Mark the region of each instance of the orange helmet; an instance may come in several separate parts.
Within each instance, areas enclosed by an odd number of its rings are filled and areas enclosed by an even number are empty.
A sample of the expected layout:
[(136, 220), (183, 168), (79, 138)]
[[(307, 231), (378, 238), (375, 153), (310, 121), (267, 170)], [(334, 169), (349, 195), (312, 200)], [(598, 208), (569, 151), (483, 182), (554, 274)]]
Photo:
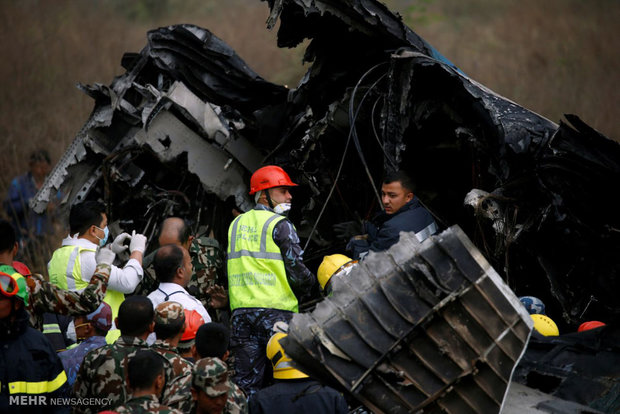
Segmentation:
[(271, 188), (285, 186), (289, 187), (299, 185), (292, 182), (289, 176), (281, 167), (273, 165), (269, 165), (260, 168), (253, 173), (250, 182), (250, 195), (254, 194), (259, 191)]
[(195, 310), (190, 310), (184, 309), (185, 315), (185, 329), (180, 341), (186, 341), (195, 339), (198, 328), (204, 324), (204, 320), (200, 314)]

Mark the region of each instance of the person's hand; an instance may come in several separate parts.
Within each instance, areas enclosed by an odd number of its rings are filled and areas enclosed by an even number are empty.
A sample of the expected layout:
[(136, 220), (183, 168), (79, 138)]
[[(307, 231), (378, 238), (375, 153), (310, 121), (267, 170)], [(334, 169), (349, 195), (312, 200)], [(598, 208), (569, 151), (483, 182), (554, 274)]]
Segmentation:
[(147, 238), (143, 235), (135, 232), (135, 230), (134, 229), (131, 236), (131, 240), (129, 248), (130, 252), (132, 253), (136, 251), (143, 253), (145, 252)]
[(214, 286), (207, 288), (206, 292), (210, 295), (209, 306), (215, 309), (225, 308), (228, 304), (228, 296), (227, 292), (223, 287), (218, 285), (214, 285)]
[(119, 254), (128, 249), (128, 246), (124, 245), (124, 241), (131, 239), (131, 236), (127, 233), (122, 233), (116, 237), (111, 245), (111, 249), (115, 254)]
[(362, 234), (364, 232), (362, 222), (355, 220), (349, 221), (338, 223), (333, 226), (334, 233), (337, 238), (347, 240), (354, 236)]
[(116, 255), (112, 249), (108, 246), (100, 247), (96, 255), (96, 262), (99, 266), (99, 264), (104, 264), (111, 265), (114, 261)]

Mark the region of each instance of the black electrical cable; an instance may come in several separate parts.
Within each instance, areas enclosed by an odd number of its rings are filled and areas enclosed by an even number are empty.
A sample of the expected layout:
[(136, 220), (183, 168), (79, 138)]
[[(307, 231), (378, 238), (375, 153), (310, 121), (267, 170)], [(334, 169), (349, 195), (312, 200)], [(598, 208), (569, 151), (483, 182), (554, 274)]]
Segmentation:
[[(318, 216), (303, 248), (304, 252), (306, 250), (320, 220), (334, 191), (341, 173), (346, 155), (351, 139), (355, 121), (361, 108), (362, 104), (369, 93), (386, 75), (384, 74), (371, 85), (362, 98), (354, 115), (349, 132), (341, 160), (334, 182)], [(374, 70), (384, 64), (386, 62), (382, 62), (369, 69), (359, 80), (355, 88), (357, 89), (362, 80)], [(352, 95), (352, 99), (354, 95)]]

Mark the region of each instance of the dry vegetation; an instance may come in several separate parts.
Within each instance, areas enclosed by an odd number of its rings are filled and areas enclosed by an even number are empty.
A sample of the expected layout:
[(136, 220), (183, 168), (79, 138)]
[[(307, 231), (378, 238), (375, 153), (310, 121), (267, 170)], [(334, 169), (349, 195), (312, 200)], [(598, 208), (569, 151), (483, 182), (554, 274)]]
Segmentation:
[[(209, 29), (228, 43), (262, 76), (274, 82), (294, 85), (304, 72), (301, 62), (302, 50), (278, 50), (274, 32), (268, 32), (264, 25), (268, 12), (267, 4), (256, 0), (94, 0), (16, 1), (2, 0), (0, 4), (0, 39), (4, 60), (0, 65), (0, 77), (3, 81), (0, 103), (0, 162), (3, 168), (0, 183), (0, 197), (4, 197), (10, 177), (27, 170), (27, 155), (35, 148), (48, 147), (54, 161), (59, 158), (89, 115), (93, 102), (74, 87), (77, 82), (109, 84), (115, 75), (121, 74), (120, 59), (125, 51), (138, 51), (145, 45), (145, 34), (149, 29), (175, 23), (192, 23)], [(619, 102), (620, 51), (620, 3), (616, 0), (544, 0), (505, 0), (498, 2), (487, 0), (394, 0), (388, 2), (393, 9), (398, 10), (408, 24), (471, 77), (499, 93), (557, 122), (561, 119), (563, 113), (574, 113), (605, 134), (616, 139), (620, 138), (620, 127), (614, 122)]]

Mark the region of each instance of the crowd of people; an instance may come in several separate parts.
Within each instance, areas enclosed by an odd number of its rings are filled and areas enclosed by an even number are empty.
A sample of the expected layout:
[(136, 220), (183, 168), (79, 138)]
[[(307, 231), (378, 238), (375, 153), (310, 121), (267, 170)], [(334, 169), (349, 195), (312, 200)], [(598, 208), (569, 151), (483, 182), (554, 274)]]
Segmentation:
[(347, 238), (351, 258), (341, 254), (327, 255), (315, 276), (304, 264), (302, 247), (294, 225), (287, 217), (292, 201), (291, 188), (297, 186), (282, 168), (272, 165), (260, 168), (251, 176), (250, 193), (257, 203), (253, 209), (239, 215), (230, 223), (225, 260), (217, 240), (192, 234), (186, 218), (170, 217), (163, 219), (155, 248), (145, 256), (149, 240), (140, 233), (122, 233), (111, 239), (104, 204), (91, 200), (72, 205), (68, 219), (70, 232), (48, 260), (49, 280), (38, 274), (32, 274), (26, 264), (17, 261), (22, 234), (10, 221), (0, 220), (0, 412), (165, 412), (228, 413), (315, 412), (346, 413), (349, 409), (345, 397), (337, 391), (314, 380), (295, 366), (280, 343), (301, 299), (319, 284), (324, 296), (331, 295), (331, 277), (343, 277), (370, 251), (383, 251), (398, 241), (399, 231), (413, 231), (421, 241), (438, 231), (434, 219), (413, 194), (411, 181), (402, 171), (386, 176), (382, 188), (383, 210), (363, 226), (347, 222), (335, 228), (339, 237)]

